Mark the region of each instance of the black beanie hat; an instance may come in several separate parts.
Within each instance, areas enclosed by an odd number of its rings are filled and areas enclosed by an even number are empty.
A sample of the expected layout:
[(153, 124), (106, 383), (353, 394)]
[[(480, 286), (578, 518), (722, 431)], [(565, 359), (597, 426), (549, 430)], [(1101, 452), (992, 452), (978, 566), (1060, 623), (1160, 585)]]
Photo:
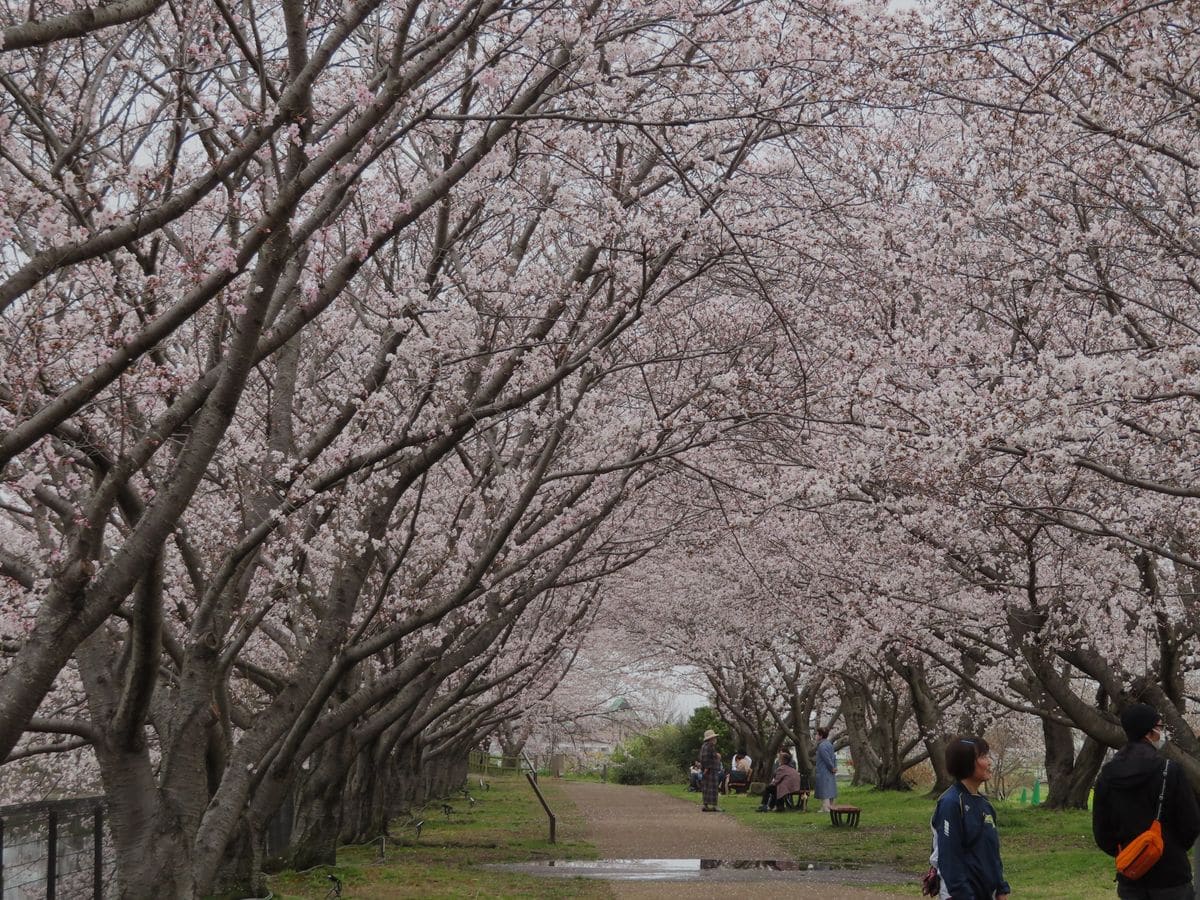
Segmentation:
[(1127, 707), (1121, 714), (1120, 722), (1130, 742), (1139, 741), (1152, 731), (1161, 718), (1156, 709), (1149, 705), (1142, 703), (1136, 703)]

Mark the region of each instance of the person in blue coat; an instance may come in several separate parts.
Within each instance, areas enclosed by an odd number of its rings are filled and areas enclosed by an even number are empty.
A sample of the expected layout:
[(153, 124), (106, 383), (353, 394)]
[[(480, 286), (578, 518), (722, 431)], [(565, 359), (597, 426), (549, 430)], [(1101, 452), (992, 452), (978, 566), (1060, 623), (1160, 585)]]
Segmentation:
[(819, 727), (816, 731), (818, 742), (816, 753), (814, 796), (822, 801), (821, 810), (828, 813), (837, 795), (836, 777), (837, 767), (836, 754), (832, 743), (829, 739), (829, 729)]
[(944, 900), (1007, 900), (1011, 889), (1004, 875), (994, 808), (979, 789), (990, 778), (992, 767), (989, 745), (982, 737), (960, 737), (951, 741), (946, 751), (947, 769), (957, 780), (938, 800), (933, 819), (934, 845), (931, 862), (937, 868), (941, 881), (940, 897)]

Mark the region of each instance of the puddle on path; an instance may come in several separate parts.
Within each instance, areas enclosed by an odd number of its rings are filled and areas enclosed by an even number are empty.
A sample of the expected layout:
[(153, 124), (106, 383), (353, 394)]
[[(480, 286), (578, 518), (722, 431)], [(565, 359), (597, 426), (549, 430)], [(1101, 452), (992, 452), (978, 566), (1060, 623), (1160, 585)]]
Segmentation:
[(587, 877), (609, 880), (686, 880), (724, 873), (776, 872), (796, 874), (853, 870), (863, 868), (859, 865), (811, 861), (796, 861), (788, 859), (756, 860), (686, 858), (682, 859), (632, 859), (558, 860), (493, 866), (505, 870), (550, 876)]

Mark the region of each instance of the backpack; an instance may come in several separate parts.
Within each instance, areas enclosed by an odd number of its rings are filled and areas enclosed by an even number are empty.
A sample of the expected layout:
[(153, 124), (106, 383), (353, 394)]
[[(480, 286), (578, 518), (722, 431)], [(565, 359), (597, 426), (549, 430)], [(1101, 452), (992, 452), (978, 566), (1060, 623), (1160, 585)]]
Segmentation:
[[(931, 865), (921, 880), (922, 896), (933, 897), (939, 896), (941, 885), (940, 873), (935, 865)], [(965, 819), (963, 792), (960, 787), (958, 798), (961, 817)], [(934, 817), (931, 817), (931, 829), (935, 831), (936, 805)], [(936, 836), (934, 837), (934, 845), (936, 850)]]
[(1150, 826), (1123, 847), (1118, 846), (1118, 853), (1115, 860), (1117, 872), (1129, 880), (1141, 879), (1161, 858), (1164, 847), (1161, 826), (1161, 817), (1169, 764), (1169, 759), (1164, 765), (1162, 782), (1155, 817)]

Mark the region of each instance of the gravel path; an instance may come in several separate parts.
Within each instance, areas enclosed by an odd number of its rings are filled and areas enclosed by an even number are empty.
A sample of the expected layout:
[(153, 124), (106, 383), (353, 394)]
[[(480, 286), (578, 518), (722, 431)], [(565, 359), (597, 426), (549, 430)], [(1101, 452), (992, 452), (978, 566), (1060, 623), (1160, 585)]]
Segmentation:
[[(585, 838), (596, 846), (602, 858), (613, 859), (647, 859), (788, 860), (785, 850), (765, 836), (723, 813), (702, 813), (698, 802), (692, 803), (638, 787), (582, 782), (560, 782), (562, 791), (572, 800), (585, 824)], [(803, 900), (879, 900), (883, 897), (911, 896), (913, 892), (889, 893), (853, 886), (865, 873), (846, 871), (779, 871), (718, 867), (684, 876), (681, 880), (615, 880), (609, 881), (617, 898), (717, 898), (799, 898)]]

